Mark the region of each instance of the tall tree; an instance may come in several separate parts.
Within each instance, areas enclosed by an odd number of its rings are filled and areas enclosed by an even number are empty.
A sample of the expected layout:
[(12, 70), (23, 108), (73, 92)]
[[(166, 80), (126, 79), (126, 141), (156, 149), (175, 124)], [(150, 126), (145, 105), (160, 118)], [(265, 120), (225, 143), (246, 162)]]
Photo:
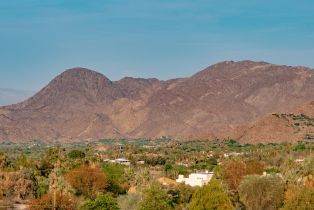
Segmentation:
[(246, 164), (242, 161), (238, 161), (230, 160), (232, 161), (228, 161), (223, 164), (222, 175), (224, 180), (225, 180), (231, 190), (236, 190), (242, 179), (247, 173), (247, 171)]
[(232, 205), (231, 201), (226, 193), (225, 193), (220, 181), (216, 180), (212, 180), (209, 184), (200, 188), (193, 194), (191, 204), (190, 202), (189, 209), (192, 210), (209, 210), (213, 209), (220, 210), (230, 210), (234, 209)]
[(98, 193), (101, 192), (105, 192), (105, 191), (108, 186), (108, 182), (106, 177), (104, 173), (96, 166), (81, 165), (81, 166), (69, 172), (65, 177), (72, 187), (76, 190), (76, 194), (81, 195), (83, 195), (89, 198), (95, 198)]

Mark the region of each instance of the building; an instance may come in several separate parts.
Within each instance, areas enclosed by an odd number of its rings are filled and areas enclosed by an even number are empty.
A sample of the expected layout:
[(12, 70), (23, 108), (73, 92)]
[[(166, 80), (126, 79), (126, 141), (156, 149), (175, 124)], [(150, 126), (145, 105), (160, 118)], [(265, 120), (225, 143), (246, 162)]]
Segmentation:
[(118, 158), (114, 160), (111, 160), (111, 162), (115, 163), (129, 166), (130, 165), (130, 161), (124, 158)]
[(305, 160), (303, 159), (296, 159), (295, 161), (296, 163), (300, 163), (300, 164), (304, 163)]
[(176, 179), (176, 182), (180, 183), (184, 183), (193, 187), (196, 186), (203, 186), (209, 183), (209, 182), (212, 178), (214, 174), (215, 173), (211, 172), (205, 171), (206, 172), (193, 173), (188, 176), (188, 178), (185, 178), (184, 175), (179, 175), (178, 179)]
[(138, 163), (136, 164), (143, 165), (145, 164), (145, 161), (143, 160), (141, 160), (136, 162)]
[(231, 152), (229, 153), (225, 153), (223, 154), (224, 158), (235, 157), (242, 155), (244, 154), (242, 153), (235, 152)]

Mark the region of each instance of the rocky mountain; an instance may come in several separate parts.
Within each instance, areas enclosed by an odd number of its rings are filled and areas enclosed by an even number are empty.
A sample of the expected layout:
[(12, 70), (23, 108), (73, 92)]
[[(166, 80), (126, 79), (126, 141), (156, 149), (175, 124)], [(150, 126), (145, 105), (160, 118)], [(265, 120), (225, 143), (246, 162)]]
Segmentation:
[(254, 143), (259, 142), (263, 143), (278, 142), (294, 142), (306, 140), (309, 141), (314, 141), (314, 102), (298, 107), (287, 112), (278, 114), (278, 113), (269, 114), (255, 122), (248, 125), (240, 126), (237, 128), (228, 132), (222, 134), (224, 138), (230, 138), (235, 139), (243, 143)]
[(35, 93), (31, 91), (19, 90), (4, 88), (0, 88), (0, 106), (2, 106), (17, 103), (21, 102), (32, 96)]
[(295, 67), (274, 65), (263, 62), (242, 61), (238, 62), (227, 61), (213, 65), (190, 77), (163, 81), (155, 79), (125, 78), (118, 81), (111, 81), (103, 75), (96, 72), (81, 68), (70, 69), (58, 76), (33, 97), (21, 103), (0, 108), (0, 140), (23, 141), (38, 139), (46, 141), (58, 140), (83, 140), (105, 138), (154, 138), (165, 136), (179, 139), (202, 138), (208, 138), (222, 132), (227, 131), (255, 122), (270, 113), (285, 113), (294, 107), (314, 101), (314, 70), (304, 67)]

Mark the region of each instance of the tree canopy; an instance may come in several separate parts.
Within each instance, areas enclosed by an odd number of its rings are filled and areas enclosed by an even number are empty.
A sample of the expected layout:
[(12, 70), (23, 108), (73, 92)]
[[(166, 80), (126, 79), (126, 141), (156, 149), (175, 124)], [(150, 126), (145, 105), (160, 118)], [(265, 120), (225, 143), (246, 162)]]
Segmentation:
[(147, 190), (145, 192), (143, 201), (140, 204), (139, 210), (170, 210), (174, 208), (170, 205), (170, 203), (171, 202), (166, 192), (164, 192), (159, 184), (160, 183), (153, 183), (151, 187)]
[(189, 209), (192, 210), (209, 210), (213, 209), (220, 210), (232, 210), (233, 208), (232, 204), (227, 194), (225, 193), (221, 183), (217, 180), (212, 180), (209, 184), (204, 186), (200, 188), (193, 194), (191, 204), (190, 202)]
[(314, 205), (314, 188), (309, 188), (297, 186), (290, 186), (287, 190), (285, 194), (284, 208), (281, 210), (293, 210), (297, 209), (308, 210), (312, 210)]
[(83, 195), (89, 198), (95, 198), (97, 193), (100, 192), (105, 192), (105, 190), (108, 186), (108, 182), (106, 177), (104, 173), (96, 166), (93, 167), (88, 165), (83, 164), (79, 167), (70, 171), (65, 177), (66, 177), (66, 179), (75, 190), (77, 195)]
[(88, 199), (81, 205), (79, 209), (82, 210), (119, 210), (119, 208), (116, 199), (107, 194), (99, 194), (95, 200)]
[(249, 175), (244, 177), (241, 183), (240, 183), (238, 191), (240, 196), (240, 200), (245, 204), (247, 210), (276, 210), (281, 206), (283, 201), (284, 191), (285, 186), (283, 180), (279, 176), (275, 175), (264, 176), (254, 175)]

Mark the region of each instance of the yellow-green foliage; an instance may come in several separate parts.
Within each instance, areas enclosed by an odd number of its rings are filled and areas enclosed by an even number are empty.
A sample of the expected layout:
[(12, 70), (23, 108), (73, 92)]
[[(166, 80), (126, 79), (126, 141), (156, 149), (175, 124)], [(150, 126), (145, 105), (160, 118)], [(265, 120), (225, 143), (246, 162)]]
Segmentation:
[(298, 186), (290, 186), (287, 190), (285, 194), (284, 208), (283, 206), (282, 210), (294, 210), (298, 209), (307, 210), (312, 210), (314, 206), (314, 188), (309, 189), (304, 187)]
[(212, 209), (221, 210), (229, 210), (234, 209), (232, 205), (231, 201), (226, 193), (225, 193), (223, 188), (221, 184), (218, 180), (212, 180), (209, 184), (200, 188), (193, 194), (191, 204), (190, 202), (189, 209), (192, 210), (208, 210)]

